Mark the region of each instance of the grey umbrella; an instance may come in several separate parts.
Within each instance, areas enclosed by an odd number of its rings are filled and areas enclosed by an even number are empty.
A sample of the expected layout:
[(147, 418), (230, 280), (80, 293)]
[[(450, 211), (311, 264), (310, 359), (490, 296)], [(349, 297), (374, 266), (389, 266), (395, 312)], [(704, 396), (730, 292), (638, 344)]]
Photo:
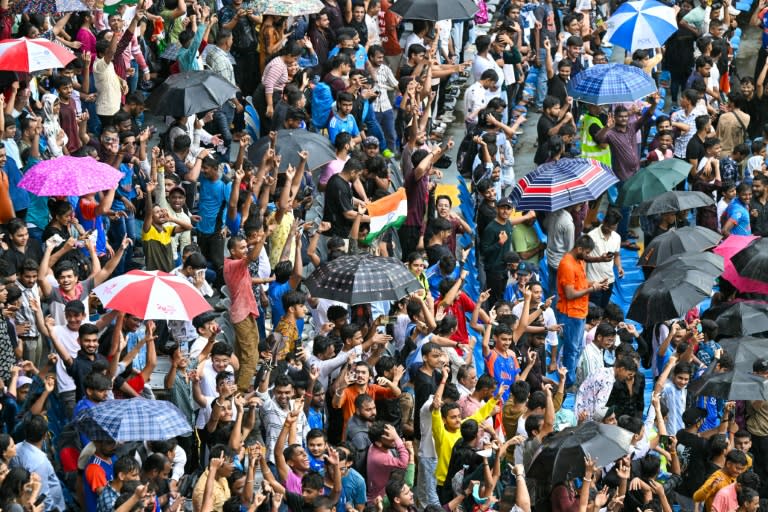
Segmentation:
[(640, 204), (633, 212), (636, 215), (650, 215), (687, 210), (705, 206), (709, 206), (714, 204), (714, 200), (712, 196), (698, 191), (672, 191), (666, 192)]
[(646, 247), (638, 262), (639, 266), (654, 267), (663, 263), (669, 258), (680, 253), (705, 251), (714, 247), (719, 243), (721, 236), (712, 230), (699, 226), (685, 227), (669, 231), (656, 237)]
[(237, 91), (236, 87), (217, 74), (210, 71), (189, 71), (172, 75), (164, 82), (147, 98), (146, 107), (155, 114), (176, 117), (183, 117), (218, 108), (236, 95)]
[(382, 301), (396, 301), (412, 293), (423, 289), (411, 272), (397, 258), (374, 256), (365, 254), (343, 256), (322, 264), (304, 281), (311, 294), (316, 297), (329, 299), (353, 305)]
[(715, 277), (709, 273), (692, 269), (677, 269), (672, 267), (662, 271), (655, 271), (651, 277), (639, 287), (633, 299), (626, 317), (645, 325), (652, 324), (684, 316), (687, 311), (697, 304), (711, 295)]
[(768, 283), (768, 238), (760, 238), (752, 242), (746, 247), (734, 255), (731, 260), (738, 274), (743, 277), (763, 282)]
[[(333, 146), (327, 137), (301, 129), (295, 130), (282, 129), (277, 131), (275, 150), (281, 157), (279, 172), (285, 171), (290, 163), (295, 169), (299, 164), (300, 158), (298, 153), (304, 149), (309, 154), (305, 170), (312, 171), (337, 158)], [(264, 136), (249, 147), (248, 156), (251, 161), (257, 163), (261, 161), (271, 142), (268, 136)]]

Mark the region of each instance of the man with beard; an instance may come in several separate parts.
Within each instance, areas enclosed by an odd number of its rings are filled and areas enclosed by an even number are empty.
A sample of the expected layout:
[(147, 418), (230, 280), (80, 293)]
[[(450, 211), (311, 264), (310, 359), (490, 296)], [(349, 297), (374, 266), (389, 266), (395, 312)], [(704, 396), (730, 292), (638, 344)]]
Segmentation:
[(607, 290), (609, 285), (607, 278), (597, 282), (589, 282), (586, 275), (585, 264), (585, 257), (595, 249), (595, 241), (586, 234), (578, 238), (572, 250), (565, 255), (560, 262), (557, 275), (557, 283), (558, 299), (557, 303), (558, 317), (558, 323), (563, 325), (562, 348), (563, 365), (568, 369), (566, 385), (571, 386), (575, 380), (577, 358), (583, 337), (589, 302), (589, 294), (596, 291)]
[[(294, 383), (288, 375), (279, 375), (275, 378), (272, 397), (268, 392), (270, 368), (268, 366), (257, 389), (256, 396), (262, 400), (261, 418), (266, 434), (265, 438), (266, 454), (268, 461), (274, 464), (274, 455), (276, 442), (287, 418), (292, 409), (291, 399), (294, 395)], [(296, 433), (299, 439), (305, 439), (309, 431), (308, 423), (304, 412), (301, 411), (296, 421), (297, 427)]]
[(752, 187), (752, 197), (749, 205), (750, 213), (750, 223), (753, 234), (759, 236), (768, 236), (768, 178), (764, 175), (759, 175), (755, 177)]
[(360, 394), (355, 400), (355, 413), (349, 420), (347, 424), (347, 442), (354, 450), (353, 456), (354, 460), (353, 467), (362, 474), (366, 474), (366, 469), (365, 465), (367, 452), (371, 444), (371, 441), (368, 434), (371, 426), (376, 419), (377, 410), (375, 402), (373, 398), (366, 394)]

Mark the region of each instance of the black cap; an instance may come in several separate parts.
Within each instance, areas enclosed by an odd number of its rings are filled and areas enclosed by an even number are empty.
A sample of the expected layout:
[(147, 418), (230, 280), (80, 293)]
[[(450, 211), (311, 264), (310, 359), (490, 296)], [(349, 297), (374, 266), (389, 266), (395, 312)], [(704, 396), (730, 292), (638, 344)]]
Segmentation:
[(687, 426), (691, 426), (695, 424), (702, 419), (706, 418), (707, 414), (706, 410), (698, 407), (692, 407), (687, 409), (683, 412), (682, 417), (683, 423)]
[(497, 208), (504, 207), (513, 208), (514, 206), (510, 198), (506, 197), (505, 197), (496, 202), (496, 206)]
[(195, 329), (198, 329), (202, 327), (207, 323), (219, 317), (214, 311), (209, 311), (200, 314), (193, 318), (192, 322)]
[(764, 358), (760, 358), (755, 360), (753, 364), (753, 373), (760, 374), (764, 373), (768, 373), (768, 359)]
[(65, 313), (68, 312), (80, 314), (84, 314), (86, 310), (84, 303), (80, 300), (74, 300), (67, 302), (64, 309)]

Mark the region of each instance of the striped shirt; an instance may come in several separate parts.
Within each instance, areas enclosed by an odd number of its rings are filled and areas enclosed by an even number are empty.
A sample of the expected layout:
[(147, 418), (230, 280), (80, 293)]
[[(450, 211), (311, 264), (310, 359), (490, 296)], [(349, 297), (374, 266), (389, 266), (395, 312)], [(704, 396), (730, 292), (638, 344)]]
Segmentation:
[(288, 81), (288, 74), (287, 67), (282, 57), (274, 57), (265, 67), (262, 79), (266, 95), (272, 94), (276, 91), (281, 92)]

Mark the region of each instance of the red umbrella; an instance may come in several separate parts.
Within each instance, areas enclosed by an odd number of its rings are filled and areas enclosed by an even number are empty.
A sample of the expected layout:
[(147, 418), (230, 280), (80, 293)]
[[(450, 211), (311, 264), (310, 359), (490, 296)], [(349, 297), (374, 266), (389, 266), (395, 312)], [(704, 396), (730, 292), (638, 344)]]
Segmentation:
[(162, 320), (190, 320), (202, 313), (213, 309), (197, 289), (186, 278), (159, 271), (134, 270), (109, 280), (95, 288), (94, 291), (106, 308), (128, 313), (143, 319)]
[(748, 293), (768, 294), (768, 283), (763, 282), (743, 277), (739, 274), (731, 261), (732, 257), (746, 247), (755, 240), (759, 239), (760, 237), (752, 235), (745, 236), (741, 235), (730, 235), (712, 251), (720, 255), (724, 258), (725, 266), (722, 277), (732, 284), (735, 288), (741, 292)]
[(18, 39), (7, 39), (0, 42), (0, 69), (8, 71), (31, 72), (55, 68), (62, 68), (75, 58), (74, 54), (62, 46), (49, 40), (40, 38), (36, 39), (22, 38)]

